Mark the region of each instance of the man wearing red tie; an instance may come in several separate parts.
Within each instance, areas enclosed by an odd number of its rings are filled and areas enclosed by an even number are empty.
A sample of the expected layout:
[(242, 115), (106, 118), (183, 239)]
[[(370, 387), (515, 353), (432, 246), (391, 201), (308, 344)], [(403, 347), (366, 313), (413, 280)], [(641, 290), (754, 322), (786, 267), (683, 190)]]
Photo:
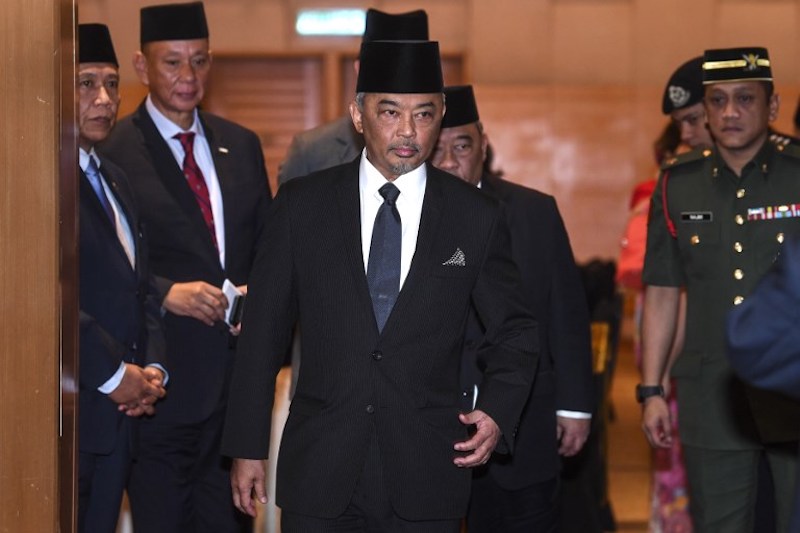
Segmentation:
[(237, 331), (226, 317), (230, 302), (223, 285), (245, 293), (255, 248), (271, 199), (260, 142), (254, 133), (228, 121), (196, 109), (204, 95), (211, 65), (207, 25), (202, 2), (144, 7), (141, 11), (141, 50), (134, 55), (134, 66), (141, 82), (149, 88), (149, 95), (133, 114), (123, 119), (101, 150), (127, 169), (151, 237), (151, 257), (163, 308), (172, 379), (169, 399), (162, 404), (158, 417), (143, 423), (141, 454), (133, 469), (129, 492), (135, 530), (150, 532), (249, 532), (250, 522), (232, 507), (227, 463), (219, 456), (219, 440)]

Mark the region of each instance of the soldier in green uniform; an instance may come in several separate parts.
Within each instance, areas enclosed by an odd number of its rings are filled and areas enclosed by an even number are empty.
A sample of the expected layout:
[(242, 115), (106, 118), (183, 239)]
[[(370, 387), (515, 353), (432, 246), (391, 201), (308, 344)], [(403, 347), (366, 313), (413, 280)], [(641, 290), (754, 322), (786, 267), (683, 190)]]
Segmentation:
[[(690, 509), (696, 532), (752, 533), (759, 455), (765, 452), (775, 482), (776, 518), (780, 532), (787, 531), (794, 483), (800, 411), (797, 405), (778, 395), (747, 387), (733, 375), (725, 353), (724, 330), (726, 312), (743, 301), (780, 252), (782, 242), (792, 234), (800, 234), (800, 146), (768, 141), (769, 123), (777, 117), (779, 100), (774, 92), (767, 49), (759, 48), (706, 50), (703, 65), (704, 100), (708, 124), (715, 141), (712, 149), (698, 149), (665, 163), (651, 205), (643, 281), (647, 285), (643, 322), (643, 383), (637, 387), (637, 397), (643, 404), (643, 428), (653, 447), (669, 447), (672, 443), (670, 414), (663, 395), (668, 367), (677, 382), (681, 440), (683, 445), (690, 493)], [(686, 287), (688, 301), (684, 349), (673, 363), (667, 360), (676, 325), (680, 287)]]

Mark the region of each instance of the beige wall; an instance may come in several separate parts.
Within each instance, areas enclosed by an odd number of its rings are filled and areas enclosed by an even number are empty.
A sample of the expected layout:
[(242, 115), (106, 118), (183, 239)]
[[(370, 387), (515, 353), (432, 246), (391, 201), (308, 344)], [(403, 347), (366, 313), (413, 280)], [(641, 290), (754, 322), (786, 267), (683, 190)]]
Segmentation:
[[(212, 34), (212, 48), (219, 52), (263, 52), (274, 53), (358, 48), (358, 38), (302, 40), (293, 34), (293, 15), (297, 7), (342, 5), (372, 7), (395, 13), (424, 7), (429, 14), (431, 34), (445, 51), (465, 53), (467, 81), (476, 84), (482, 116), (508, 178), (557, 196), (578, 258), (615, 257), (620, 232), (624, 226), (629, 192), (635, 183), (653, 175), (651, 144), (665, 122), (659, 111), (663, 85), (676, 66), (707, 48), (757, 44), (769, 48), (778, 90), (785, 106), (776, 126), (790, 132), (800, 79), (799, 43), (800, 0), (424, 0), (351, 0), (346, 2), (327, 0), (204, 0)], [(134, 79), (128, 61), (138, 42), (138, 9), (156, 0), (80, 0), (80, 21), (103, 21), (110, 25), (121, 61), (123, 79)]]
[[(640, 85), (661, 85), (673, 66), (708, 47), (715, 47), (758, 44), (769, 47), (775, 66), (775, 75), (787, 83), (800, 83), (800, 62), (794, 60), (800, 48), (797, 27), (800, 20), (800, 0), (424, 0), (352, 0), (335, 2), (330, 0), (204, 0), (212, 32), (212, 45), (218, 51), (293, 51), (324, 46), (355, 50), (359, 39), (304, 40), (295, 36), (292, 29), (293, 16), (297, 7), (338, 5), (373, 7), (398, 12), (424, 7), (429, 14), (432, 39), (440, 40), (443, 49), (469, 52), (472, 80), (479, 83), (618, 83)], [(80, 0), (80, 21), (103, 21), (110, 25), (121, 56), (128, 58), (138, 42), (138, 11), (141, 6), (169, 2), (164, 0)]]

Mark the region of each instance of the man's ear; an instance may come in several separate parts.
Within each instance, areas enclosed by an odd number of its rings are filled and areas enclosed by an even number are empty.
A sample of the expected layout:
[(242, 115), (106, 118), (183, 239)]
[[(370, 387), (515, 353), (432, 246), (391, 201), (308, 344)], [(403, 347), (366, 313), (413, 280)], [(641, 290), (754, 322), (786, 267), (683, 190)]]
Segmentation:
[(488, 135), (482, 132), (481, 137), (482, 162), (485, 162), (487, 157), (488, 151), (489, 142)]
[(362, 111), (358, 107), (355, 101), (351, 101), (349, 105), (349, 109), (351, 117), (354, 127), (358, 133), (364, 134), (363, 133)]
[(133, 60), (132, 59), (133, 67), (137, 76), (142, 84), (149, 87), (149, 81), (147, 59), (141, 50), (134, 53)]
[(769, 104), (769, 121), (772, 122), (777, 119), (778, 114), (780, 106), (780, 95), (774, 92), (770, 99)]

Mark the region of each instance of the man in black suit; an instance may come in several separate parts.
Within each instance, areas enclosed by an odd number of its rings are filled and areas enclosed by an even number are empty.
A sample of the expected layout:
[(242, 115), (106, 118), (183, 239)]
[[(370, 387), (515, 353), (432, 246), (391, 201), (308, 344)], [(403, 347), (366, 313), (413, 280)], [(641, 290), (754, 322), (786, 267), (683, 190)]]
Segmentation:
[(147, 252), (132, 192), (122, 170), (96, 155), (94, 145), (108, 136), (115, 122), (119, 101), (118, 64), (108, 28), (101, 24), (81, 24), (79, 28), (79, 66), (78, 70), (80, 183), (79, 187), (80, 265), (79, 479), (78, 526), (80, 532), (113, 533), (116, 529), (120, 506), (132, 458), (136, 454), (137, 436), (136, 417), (154, 414), (154, 401), (164, 396), (165, 373), (162, 364), (164, 344), (158, 304), (147, 266)]
[(229, 463), (219, 455), (219, 442), (235, 343), (225, 314), (229, 301), (221, 287), (233, 285), (244, 293), (258, 240), (271, 199), (261, 147), (256, 134), (235, 124), (196, 109), (204, 94), (211, 64), (207, 26), (202, 2), (144, 7), (141, 12), (141, 50), (134, 55), (134, 67), (141, 81), (150, 88), (148, 97), (131, 116), (124, 118), (100, 150), (126, 168), (150, 233), (151, 266), (155, 274), (163, 308), (172, 379), (169, 397), (163, 402), (158, 416), (142, 425), (142, 451), (133, 468), (129, 490), (134, 526), (138, 532), (220, 532), (248, 531), (251, 525), (230, 503)]
[[(303, 351), (299, 379), (284, 432), (278, 461), (276, 503), (281, 507), (283, 532), (354, 531), (400, 531), (457, 532), (467, 507), (472, 467), (485, 463), (496, 446), (511, 452), (519, 414), (529, 392), (535, 368), (536, 326), (519, 297), (519, 275), (509, 253), (508, 232), (499, 204), (456, 178), (425, 164), (434, 146), (444, 108), (438, 43), (430, 42), (376, 41), (362, 45), (356, 101), (349, 106), (355, 127), (364, 135), (366, 147), (359, 159), (282, 185), (252, 275), (252, 289), (235, 366), (222, 451), (235, 459), (232, 470), (235, 504), (246, 513), (255, 514), (254, 500), (266, 501), (264, 482), (275, 381), (295, 321), (299, 322)], [(475, 410), (460, 414), (459, 372), (465, 322), (471, 302), (487, 327), (486, 345), (478, 354), (485, 371), (484, 388)]]
[[(540, 360), (533, 388), (518, 428), (514, 454), (510, 456), (496, 454), (486, 466), (475, 470), (470, 507), (467, 522), (470, 533), (491, 532), (554, 532), (558, 526), (559, 455), (572, 456), (579, 452), (587, 438), (593, 406), (593, 392), (588, 312), (585, 297), (566, 231), (554, 198), (540, 192), (501, 180), (483, 168), (488, 146), (471, 85), (444, 88), (447, 110), (432, 161), (433, 165), (462, 179), (503, 203), (511, 236), (511, 252), (521, 274), (525, 302), (539, 325)], [(473, 312), (468, 323), (462, 372), (463, 395), (468, 405), (472, 404), (475, 390), (480, 398), (481, 372), (476, 359), (476, 349), (486, 332)]]

